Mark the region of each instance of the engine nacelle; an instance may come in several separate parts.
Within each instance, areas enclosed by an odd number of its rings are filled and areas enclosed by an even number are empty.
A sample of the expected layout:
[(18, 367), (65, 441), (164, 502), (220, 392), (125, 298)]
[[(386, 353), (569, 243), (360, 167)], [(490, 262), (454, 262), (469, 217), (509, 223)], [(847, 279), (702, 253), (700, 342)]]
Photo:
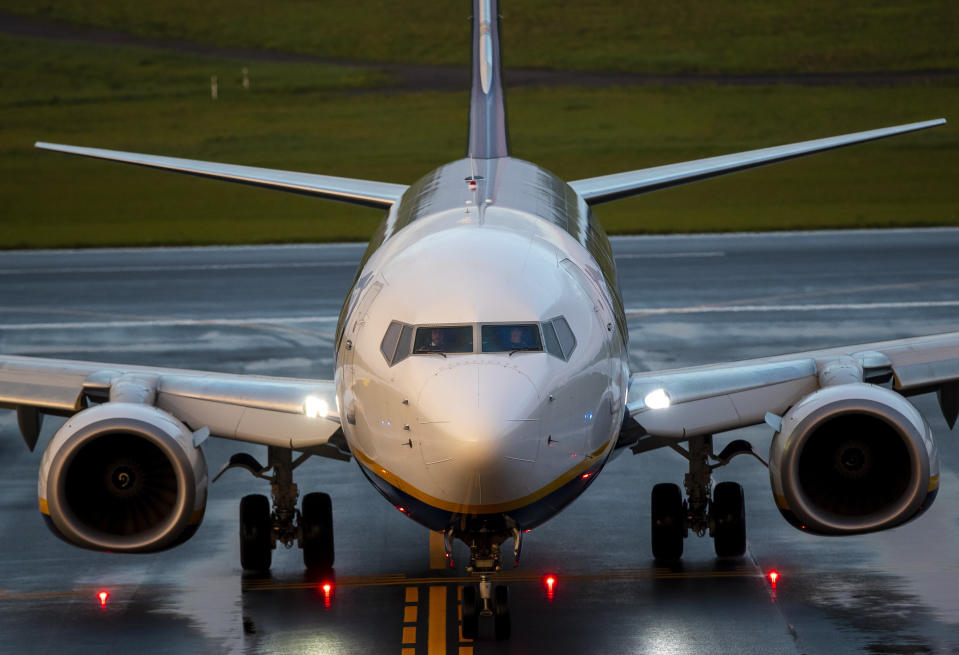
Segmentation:
[(201, 450), (194, 447), (192, 433), (182, 422), (156, 407), (140, 404), (110, 402), (81, 411), (69, 419), (54, 435), (42, 458), (38, 487), (40, 509), (53, 532), (70, 543), (86, 548), (119, 552), (152, 552), (172, 547), (189, 539), (200, 525), (205, 509), (208, 483), (206, 462)]
[(918, 516), (932, 504), (938, 489), (939, 462), (937, 448), (930, 428), (920, 413), (903, 397), (888, 389), (865, 383), (852, 383), (823, 388), (811, 394), (792, 407), (783, 418), (781, 427), (772, 440), (769, 467), (773, 493), (777, 506), (788, 521), (802, 530), (817, 534), (844, 535), (873, 532), (897, 526)]

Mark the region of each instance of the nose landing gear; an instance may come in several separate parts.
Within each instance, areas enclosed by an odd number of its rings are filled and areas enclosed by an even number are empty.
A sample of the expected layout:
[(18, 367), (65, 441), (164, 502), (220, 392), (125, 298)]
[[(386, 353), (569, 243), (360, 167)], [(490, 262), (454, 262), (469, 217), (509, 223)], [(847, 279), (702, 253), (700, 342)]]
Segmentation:
[[(509, 606), (509, 590), (507, 585), (493, 585), (491, 575), (501, 569), (501, 553), (499, 544), (490, 542), (488, 538), (468, 543), (471, 549), (470, 562), (467, 568), (469, 572), (478, 574), (480, 579), (478, 585), (464, 585), (462, 599), (462, 627), (463, 637), (467, 639), (477, 639), (479, 632), (479, 617), (492, 617), (495, 640), (508, 640), (511, 634), (511, 620)], [(514, 556), (518, 562), (520, 547), (519, 529), (513, 529), (514, 545)]]

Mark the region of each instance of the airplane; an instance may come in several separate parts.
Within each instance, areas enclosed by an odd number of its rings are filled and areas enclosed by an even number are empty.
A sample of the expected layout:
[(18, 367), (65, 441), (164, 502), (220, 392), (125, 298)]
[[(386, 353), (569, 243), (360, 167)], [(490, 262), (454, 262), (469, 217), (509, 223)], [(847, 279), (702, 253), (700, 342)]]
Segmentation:
[[(470, 548), (466, 569), (479, 579), (463, 593), (463, 635), (476, 638), (480, 617), (492, 617), (496, 639), (510, 637), (509, 588), (492, 582), (507, 558), (503, 545), (511, 539), (515, 566), (526, 535), (580, 496), (618, 454), (670, 447), (690, 462), (683, 489), (675, 483), (656, 484), (651, 496), (651, 552), (659, 561), (677, 561), (689, 534), (712, 537), (718, 558), (740, 558), (747, 548), (743, 490), (735, 481), (712, 485), (711, 472), (739, 455), (752, 455), (768, 466), (775, 503), (790, 524), (810, 534), (851, 535), (888, 529), (912, 520), (930, 507), (938, 489), (939, 459), (932, 429), (906, 397), (935, 392), (950, 430), (959, 416), (959, 332), (655, 372), (629, 372), (627, 327), (610, 244), (591, 208), (601, 203), (945, 123), (939, 119), (571, 181), (510, 155), (496, 0), (473, 0), (472, 74), (467, 154), (407, 185), (39, 142), (39, 148), (353, 203), (385, 211), (343, 304), (336, 330), (333, 380), (310, 380), (0, 355), (0, 406), (16, 411), (20, 433), (33, 451), (46, 415), (67, 417), (43, 452), (38, 481), (38, 508), (52, 532), (77, 547), (120, 553), (154, 552), (175, 547), (193, 536), (203, 518), (209, 480), (202, 446), (211, 436), (267, 446), (266, 465), (243, 453), (232, 456), (216, 477), (235, 467), (270, 482), (271, 495), (245, 495), (239, 507), (240, 560), (245, 571), (268, 571), (276, 545), (300, 546), (307, 569), (325, 571), (335, 564), (331, 497), (315, 491), (300, 497), (292, 472), (312, 455), (356, 462), (364, 476), (397, 509), (430, 530), (442, 532), (450, 567), (456, 539)], [(713, 435), (765, 422), (775, 431), (767, 459), (741, 438), (714, 453)]]

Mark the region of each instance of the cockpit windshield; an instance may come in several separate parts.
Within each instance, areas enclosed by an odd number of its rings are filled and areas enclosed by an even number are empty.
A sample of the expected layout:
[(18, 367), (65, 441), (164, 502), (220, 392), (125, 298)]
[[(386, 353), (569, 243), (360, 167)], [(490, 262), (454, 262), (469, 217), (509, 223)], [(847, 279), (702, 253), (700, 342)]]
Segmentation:
[(481, 329), (482, 337), (482, 352), (543, 351), (538, 324), (506, 324), (504, 325), (482, 325)]
[(413, 354), (432, 353), (473, 353), (473, 325), (464, 326), (425, 326), (417, 328), (413, 348)]

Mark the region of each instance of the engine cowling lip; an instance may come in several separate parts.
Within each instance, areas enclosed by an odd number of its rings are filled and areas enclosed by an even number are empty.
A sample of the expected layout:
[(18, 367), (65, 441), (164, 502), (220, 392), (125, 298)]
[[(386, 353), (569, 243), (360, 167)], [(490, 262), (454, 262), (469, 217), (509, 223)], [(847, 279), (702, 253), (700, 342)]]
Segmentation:
[[(798, 436), (798, 441), (789, 443), (788, 448), (784, 454), (782, 470), (789, 472), (789, 478), (799, 480), (799, 462), (803, 446), (813, 433), (811, 426), (845, 414), (860, 413), (879, 419), (903, 436), (903, 426), (910, 432), (904, 442), (911, 459), (912, 476), (901, 496), (902, 500), (888, 509), (865, 516), (852, 518), (834, 514), (814, 505), (802, 492), (798, 484), (783, 484), (783, 494), (792, 512), (808, 530), (824, 534), (859, 534), (873, 532), (904, 523), (918, 513), (926, 496), (930, 472), (929, 463), (922, 435), (915, 432), (915, 425), (911, 419), (893, 407), (874, 400), (862, 398), (835, 399), (824, 406), (812, 410), (792, 428), (791, 433)], [(896, 394), (897, 399), (907, 402)]]
[[(47, 480), (47, 500), (51, 520), (56, 528), (73, 543), (86, 548), (119, 552), (153, 552), (164, 548), (188, 528), (196, 499), (196, 491), (190, 463), (182, 451), (171, 445), (176, 436), (158, 426), (136, 418), (107, 417), (92, 422), (82, 427), (65, 439), (50, 463)], [(66, 496), (64, 472), (87, 440), (117, 434), (127, 434), (137, 438), (144, 438), (159, 449), (172, 463), (177, 482), (177, 497), (169, 519), (139, 535), (128, 537), (110, 534), (83, 525), (72, 509)], [(179, 423), (171, 416), (163, 412), (163, 418)], [(168, 438), (158, 436), (162, 430)], [(150, 407), (159, 413), (163, 411)]]

